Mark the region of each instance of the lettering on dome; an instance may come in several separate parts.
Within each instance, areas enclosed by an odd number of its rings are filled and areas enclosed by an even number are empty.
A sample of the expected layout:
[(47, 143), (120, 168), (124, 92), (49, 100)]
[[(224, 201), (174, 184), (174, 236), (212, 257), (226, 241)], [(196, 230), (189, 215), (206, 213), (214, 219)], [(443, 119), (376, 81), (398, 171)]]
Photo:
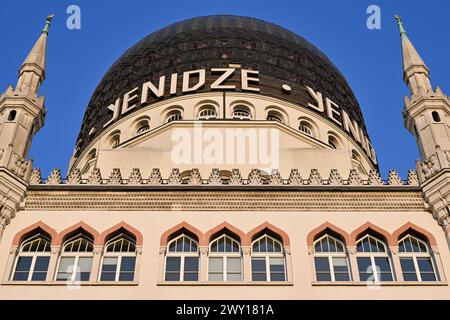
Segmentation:
[[(147, 81), (139, 87), (136, 87), (127, 92), (121, 97), (117, 98), (114, 103), (106, 107), (112, 112), (112, 118), (102, 126), (107, 127), (124, 115), (135, 109), (139, 104), (142, 106), (152, 103), (152, 99), (160, 99), (165, 97), (165, 95), (173, 96), (182, 94), (193, 93), (201, 89), (208, 88), (213, 91), (216, 90), (239, 90), (245, 92), (256, 93), (260, 92), (259, 84), (260, 80), (259, 75), (259, 71), (255, 70), (242, 69), (228, 67), (230, 68), (217, 68), (192, 70), (184, 72), (180, 75), (174, 72), (167, 80), (165, 75), (161, 76), (158, 82)], [(356, 120), (353, 120), (349, 114), (335, 102), (318, 91), (308, 86), (303, 88), (305, 88), (314, 103), (307, 103), (307, 107), (327, 116), (331, 121), (339, 126), (357, 141), (365, 152), (374, 163), (377, 163), (375, 152), (368, 138)], [(280, 90), (291, 93), (294, 89), (290, 86), (286, 84), (281, 84)]]

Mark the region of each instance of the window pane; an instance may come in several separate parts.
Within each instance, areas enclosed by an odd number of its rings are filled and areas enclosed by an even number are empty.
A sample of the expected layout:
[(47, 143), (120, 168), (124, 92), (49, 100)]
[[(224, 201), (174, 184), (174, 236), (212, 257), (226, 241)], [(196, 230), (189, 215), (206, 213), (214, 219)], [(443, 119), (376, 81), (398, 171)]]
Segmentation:
[(198, 271), (198, 257), (185, 257), (184, 269), (185, 273), (187, 271)]
[(167, 257), (166, 260), (166, 271), (180, 271), (180, 267), (181, 259), (180, 257)]
[(334, 271), (337, 272), (346, 272), (348, 271), (347, 260), (345, 257), (333, 257), (333, 263)]
[(418, 281), (418, 279), (416, 273), (403, 273), (403, 277), (404, 281)]
[(16, 267), (16, 271), (24, 271), (28, 272), (30, 270), (32, 259), (32, 257), (19, 257)]
[(329, 273), (317, 273), (316, 275), (317, 281), (331, 281), (331, 274)]
[(180, 281), (180, 275), (179, 271), (178, 273), (170, 273), (166, 272), (165, 279), (165, 281)]
[(47, 272), (46, 271), (44, 272), (33, 272), (33, 273), (31, 281), (45, 281), (46, 279)]
[(117, 268), (117, 257), (106, 257), (103, 260), (102, 272), (115, 272)]
[(266, 273), (252, 273), (252, 281), (267, 281), (266, 277)]
[(426, 257), (421, 257), (423, 258), (417, 258), (417, 262), (420, 272), (432, 272), (433, 274), (434, 270), (432, 264), (431, 259)]
[(194, 272), (196, 273), (186, 273), (185, 271), (184, 276), (184, 281), (198, 281), (198, 273)]
[(121, 266), (120, 271), (123, 272), (134, 272), (135, 268), (135, 257), (122, 257), (121, 262)]
[(335, 281), (350, 281), (350, 278), (348, 272), (346, 273), (335, 273)]
[(359, 277), (360, 275), (360, 281), (369, 281), (369, 277), (371, 281), (373, 281), (374, 279), (374, 278), (372, 273), (360, 272)]
[(133, 281), (134, 279), (134, 272), (121, 272), (119, 275), (119, 281)]
[(402, 258), (400, 259), (401, 267), (403, 272), (416, 272), (413, 260), (413, 258)]
[(380, 281), (393, 281), (393, 278), (391, 273), (382, 273), (378, 276), (380, 276)]
[(370, 247), (369, 243), (368, 238), (367, 238), (363, 240), (363, 248), (364, 252), (370, 252)]
[(92, 261), (92, 257), (80, 257), (78, 261), (78, 267), (81, 273), (82, 272), (89, 272), (91, 271)]
[(329, 272), (330, 270), (328, 257), (315, 257), (315, 264), (316, 272)]
[(211, 257), (209, 260), (209, 272), (212, 272), (219, 273), (223, 272), (223, 261), (221, 257)]
[(63, 257), (60, 259), (59, 272), (58, 270), (57, 280), (71, 280), (74, 265), (75, 259), (76, 258), (70, 257)]
[(419, 246), (417, 240), (415, 238), (411, 238), (412, 248), (413, 252), (420, 252)]
[(284, 273), (271, 273), (271, 279), (269, 280), (274, 281), (285, 281), (285, 277)]
[(335, 240), (331, 238), (328, 238), (329, 242), (329, 246), (330, 252), (334, 252), (338, 251), (336, 249)]
[(270, 252), (274, 252), (273, 240), (272, 239), (268, 239), (267, 244), (267, 251)]
[(34, 271), (45, 271), (45, 273), (48, 269), (48, 268), (50, 257), (36, 257), (36, 259), (34, 267)]
[(383, 272), (390, 272), (391, 270), (389, 262), (389, 258), (385, 257), (375, 257), (375, 263), (378, 268), (380, 268), (380, 271)]
[(240, 273), (241, 271), (241, 258), (239, 257), (231, 257), (227, 258), (227, 272), (229, 273), (231, 272), (236, 273)]
[(115, 272), (103, 272), (102, 271), (100, 280), (103, 281), (115, 281), (115, 274), (116, 276)]
[(421, 277), (422, 281), (436, 281), (436, 277), (435, 277), (434, 273), (421, 273)]
[(366, 257), (359, 257), (357, 258), (358, 264), (358, 270), (364, 272), (365, 272), (369, 271), (369, 267), (371, 272), (372, 268), (372, 263), (370, 262), (370, 258)]
[(224, 238), (220, 238), (218, 242), (218, 251), (220, 252), (224, 252), (225, 249)]
[(209, 281), (223, 281), (223, 273), (209, 273), (209, 278), (208, 276)]
[(242, 277), (241, 273), (233, 273), (231, 274), (227, 274), (227, 281), (242, 281)]
[(265, 259), (263, 258), (253, 258), (252, 261), (252, 271), (261, 272), (266, 272), (266, 268)]
[(273, 272), (284, 272), (284, 259), (282, 258), (270, 258), (269, 262), (270, 266), (270, 271)]
[(225, 247), (226, 252), (231, 252), (232, 244), (231, 245), (231, 240), (230, 238), (226, 238), (226, 249)]

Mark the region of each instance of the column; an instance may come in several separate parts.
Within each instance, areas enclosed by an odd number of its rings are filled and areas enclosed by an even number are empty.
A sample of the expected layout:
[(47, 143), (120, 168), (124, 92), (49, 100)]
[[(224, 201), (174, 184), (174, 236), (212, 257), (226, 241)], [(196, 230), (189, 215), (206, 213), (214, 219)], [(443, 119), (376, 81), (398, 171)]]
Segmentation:
[(289, 247), (285, 247), (284, 249), (285, 253), (286, 267), (286, 273), (287, 271), (286, 277), (286, 281), (293, 281), (293, 270), (291, 254), (291, 248)]
[[(18, 248), (17, 246), (13, 246), (10, 251), (9, 254), (6, 266), (6, 268), (3, 279), (4, 282), (7, 282), (11, 280), (12, 274), (15, 271), (13, 270), (15, 259), (16, 257), (18, 252)], [(0, 226), (1, 228), (1, 224)]]
[(54, 281), (56, 278), (57, 269), (58, 261), (60, 255), (61, 247), (59, 246), (51, 246), (51, 254), (49, 262), (48, 270), (46, 278), (46, 281)]
[(93, 252), (92, 271), (90, 277), (90, 282), (95, 282), (99, 280), (99, 274), (101, 266), (101, 259), (103, 250), (103, 246), (94, 246)]
[(159, 250), (158, 265), (159, 266), (158, 273), (158, 277), (157, 281), (159, 282), (163, 282), (164, 281), (164, 277), (165, 261), (166, 248), (165, 246), (161, 246)]
[(252, 281), (251, 272), (251, 248), (248, 246), (242, 246), (241, 249), (242, 249), (243, 257), (243, 278), (244, 282), (250, 282)]
[(135, 268), (135, 272), (134, 281), (139, 281), (140, 276), (141, 262), (142, 250), (142, 246), (137, 246), (136, 249), (136, 257)]
[(204, 282), (208, 281), (208, 263), (207, 263), (209, 248), (206, 246), (203, 246), (199, 247), (200, 254), (199, 269), (199, 280), (200, 282)]
[(398, 246), (396, 246), (390, 248), (391, 256), (392, 259), (393, 269), (392, 271), (394, 275), (394, 281), (404, 282), (402, 281), (404, 281), (399, 257), (398, 252), (399, 251)]
[(359, 282), (360, 281), (358, 267), (357, 262), (356, 251), (356, 247), (352, 246), (348, 246), (347, 250), (349, 254), (349, 258), (350, 268), (352, 276), (352, 280), (355, 282)]

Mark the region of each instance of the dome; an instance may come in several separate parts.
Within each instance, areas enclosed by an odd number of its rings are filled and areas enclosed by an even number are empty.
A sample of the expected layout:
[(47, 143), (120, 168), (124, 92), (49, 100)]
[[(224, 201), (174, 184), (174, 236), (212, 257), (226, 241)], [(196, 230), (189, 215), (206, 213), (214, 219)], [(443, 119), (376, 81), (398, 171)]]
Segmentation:
[[(112, 112), (106, 107), (115, 102), (117, 98), (148, 81), (158, 83), (160, 77), (164, 75), (169, 83), (171, 74), (200, 69), (228, 67), (232, 64), (245, 68), (259, 71), (259, 94), (276, 98), (303, 105), (314, 102), (305, 87), (313, 88), (336, 103), (356, 121), (361, 129), (366, 133), (363, 117), (357, 101), (351, 89), (345, 79), (332, 62), (314, 46), (302, 37), (280, 26), (254, 18), (228, 15), (219, 15), (193, 18), (172, 24), (149, 35), (127, 50), (111, 67), (104, 76), (93, 93), (86, 111), (77, 143), (76, 157), (106, 128)], [(171, 98), (169, 90), (165, 90), (163, 97), (150, 99), (145, 105), (157, 101)], [(293, 89), (288, 93), (280, 89), (281, 85), (287, 85)], [(206, 86), (195, 92), (204, 92), (212, 89)], [(133, 112), (144, 106), (138, 102)], [(238, 81), (236, 80), (237, 90), (239, 91)]]

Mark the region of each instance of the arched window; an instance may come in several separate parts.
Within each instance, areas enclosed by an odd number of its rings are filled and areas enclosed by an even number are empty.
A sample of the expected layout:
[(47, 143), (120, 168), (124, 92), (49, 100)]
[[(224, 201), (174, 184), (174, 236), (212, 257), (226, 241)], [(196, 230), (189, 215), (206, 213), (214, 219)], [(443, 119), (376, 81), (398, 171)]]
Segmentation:
[(435, 122), (440, 122), (441, 120), (439, 113), (437, 111), (433, 111), (432, 113), (432, 117)]
[(437, 274), (435, 271), (434, 262), (432, 258), (428, 244), (424, 241), (412, 235), (408, 234), (399, 241), (399, 255), (404, 281), (437, 281)]
[(316, 276), (317, 281), (350, 281), (350, 273), (344, 243), (331, 235), (326, 234), (314, 241), (314, 257)]
[(47, 274), (50, 258), (50, 249), (51, 239), (45, 234), (38, 232), (23, 241), (20, 247), (13, 274), (13, 281), (45, 281)]
[(165, 271), (165, 281), (198, 281), (199, 259), (199, 255), (198, 242), (186, 234), (182, 234), (169, 242), (166, 258)]
[(60, 259), (56, 281), (89, 281), (91, 272), (93, 255), (93, 239), (82, 231), (64, 242)]
[(308, 122), (304, 120), (301, 120), (299, 126), (299, 131), (300, 131), (310, 136), (313, 136), (313, 132), (312, 125)]
[(233, 119), (238, 120), (251, 120), (251, 114), (249, 109), (248, 108), (248, 107), (241, 105), (237, 106), (233, 109)]
[(357, 248), (357, 261), (360, 281), (393, 281), (393, 277), (391, 263), (385, 242), (369, 234), (366, 234), (359, 239), (356, 243)]
[(167, 114), (167, 115), (166, 123), (170, 123), (169, 122), (182, 120), (182, 115), (181, 110), (176, 110), (178, 109), (174, 110), (173, 110)]
[(136, 259), (136, 242), (135, 238), (125, 233), (121, 233), (108, 240), (105, 245), (100, 280), (101, 281), (133, 281), (134, 279)]
[(285, 258), (282, 243), (268, 234), (264, 234), (252, 242), (252, 257), (251, 261), (252, 271), (252, 281), (286, 281)]
[(267, 116), (266, 120), (271, 121), (276, 121), (281, 123), (285, 123), (284, 122), (282, 114), (276, 111), (272, 110), (270, 110), (267, 115)]
[(206, 120), (215, 119), (217, 118), (217, 114), (215, 109), (214, 106), (204, 106), (200, 111), (198, 116), (198, 120)]
[(115, 148), (119, 146), (120, 142), (120, 134), (118, 133), (116, 134), (115, 134), (111, 137), (110, 142), (111, 148)]
[(209, 266), (209, 275), (208, 279), (211, 281), (242, 281), (242, 268), (241, 251), (239, 242), (233, 238), (225, 234), (223, 234), (215, 239), (210, 243)]
[(339, 149), (339, 143), (338, 139), (334, 136), (333, 135), (329, 135), (328, 138), (328, 144), (331, 148), (335, 149)]
[(15, 110), (11, 110), (8, 115), (8, 121), (14, 121), (16, 117), (17, 113), (17, 111)]
[(143, 120), (139, 122), (136, 127), (137, 127), (136, 134), (140, 134), (150, 130), (149, 120)]

